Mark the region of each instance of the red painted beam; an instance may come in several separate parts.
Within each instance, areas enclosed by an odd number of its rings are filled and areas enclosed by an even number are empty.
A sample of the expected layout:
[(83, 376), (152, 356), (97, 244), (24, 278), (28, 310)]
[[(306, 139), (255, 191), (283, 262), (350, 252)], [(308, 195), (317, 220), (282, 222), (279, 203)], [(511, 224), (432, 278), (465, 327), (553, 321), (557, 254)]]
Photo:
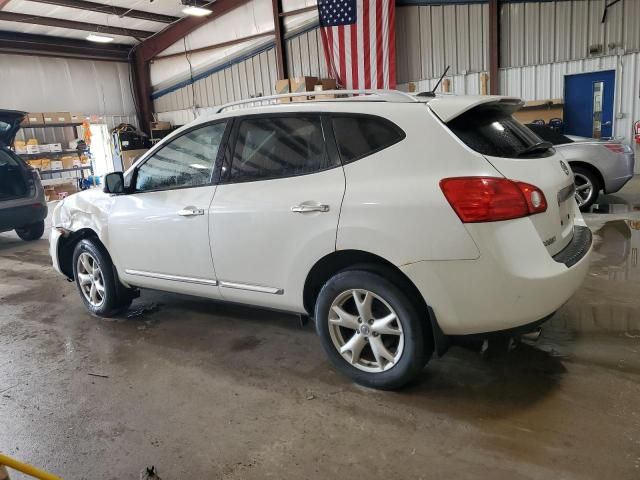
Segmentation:
[(285, 49), (284, 34), (284, 28), (283, 17), (281, 17), (282, 9), (282, 0), (272, 0), (273, 19), (274, 23), (275, 43), (276, 58), (278, 79), (284, 79), (288, 78)]
[(152, 91), (149, 62), (164, 50), (202, 26), (232, 10), (249, 2), (251, 0), (218, 0), (206, 5), (213, 13), (204, 17), (188, 16), (170, 25), (160, 32), (146, 39), (136, 46), (134, 52), (134, 60), (132, 65), (135, 81), (134, 93), (137, 106), (140, 128), (148, 134), (150, 130), (150, 123), (153, 119), (154, 108), (151, 96)]

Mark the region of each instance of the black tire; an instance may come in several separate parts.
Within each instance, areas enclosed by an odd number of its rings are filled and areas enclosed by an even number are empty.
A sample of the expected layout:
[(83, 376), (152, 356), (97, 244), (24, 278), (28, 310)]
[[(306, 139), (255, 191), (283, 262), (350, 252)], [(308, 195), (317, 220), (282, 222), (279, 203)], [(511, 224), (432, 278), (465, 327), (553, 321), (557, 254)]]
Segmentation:
[(575, 177), (576, 188), (583, 184), (585, 179), (593, 185), (591, 194), (588, 200), (580, 206), (580, 210), (584, 212), (588, 211), (593, 204), (597, 201), (599, 194), (603, 187), (597, 174), (594, 173), (591, 169), (578, 165), (572, 165), (572, 169)]
[[(377, 273), (363, 270), (346, 270), (337, 274), (327, 281), (320, 291), (315, 307), (316, 328), (325, 351), (334, 367), (357, 383), (368, 387), (385, 390), (399, 389), (414, 379), (422, 370), (433, 353), (433, 340), (426, 316), (418, 313), (413, 303), (398, 287)], [(335, 324), (330, 324), (330, 311), (332, 303), (351, 290), (367, 290), (388, 304), (399, 319), (403, 335), (404, 346), (400, 354), (398, 348), (394, 352), (399, 355), (394, 364), (386, 370), (377, 372), (369, 372), (355, 366), (340, 353), (332, 338), (332, 327), (335, 336)], [(367, 362), (366, 355), (373, 359), (373, 347), (367, 338), (367, 344), (362, 350), (361, 361)], [(385, 308), (381, 300), (373, 300)]]
[[(109, 255), (101, 244), (91, 239), (83, 239), (76, 246), (74, 250), (72, 264), (74, 278), (81, 298), (87, 309), (96, 316), (108, 318), (113, 316), (128, 308), (134, 297), (134, 290), (127, 288), (120, 283), (115, 269)], [(81, 282), (81, 276), (83, 275), (79, 270), (79, 258), (85, 253), (89, 255), (97, 264), (100, 270), (103, 290), (102, 301), (97, 304), (92, 304), (85, 294)]]
[(15, 229), (16, 234), (24, 241), (32, 241), (40, 239), (43, 236), (45, 228), (45, 224), (44, 220), (38, 222), (19, 228)]

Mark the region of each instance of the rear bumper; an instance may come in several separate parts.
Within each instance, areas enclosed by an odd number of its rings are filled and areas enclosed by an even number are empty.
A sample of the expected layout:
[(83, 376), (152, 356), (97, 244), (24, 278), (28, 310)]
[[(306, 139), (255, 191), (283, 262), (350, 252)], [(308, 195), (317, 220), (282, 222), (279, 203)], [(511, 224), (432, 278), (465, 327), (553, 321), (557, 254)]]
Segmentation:
[(620, 154), (619, 157), (623, 160), (614, 163), (602, 168), (602, 175), (605, 183), (604, 188), (605, 193), (614, 193), (620, 190), (634, 175), (635, 157), (634, 153)]
[[(575, 239), (557, 257), (566, 251), (575, 261), (569, 268), (564, 261), (558, 261), (550, 256), (530, 220), (525, 218), (496, 224), (476, 224), (470, 227), (470, 231), (482, 250), (481, 256), (476, 260), (431, 261), (418, 262), (400, 267), (415, 284), (433, 310), (439, 326), (445, 335), (466, 335), (510, 330), (546, 318), (564, 304), (580, 286), (588, 271), (591, 248), (591, 236)], [(581, 252), (575, 255), (574, 249)]]
[(45, 203), (35, 203), (24, 206), (21, 206), (5, 208), (4, 209), (0, 208), (0, 231), (5, 231), (23, 227), (46, 219), (48, 211), (47, 204)]

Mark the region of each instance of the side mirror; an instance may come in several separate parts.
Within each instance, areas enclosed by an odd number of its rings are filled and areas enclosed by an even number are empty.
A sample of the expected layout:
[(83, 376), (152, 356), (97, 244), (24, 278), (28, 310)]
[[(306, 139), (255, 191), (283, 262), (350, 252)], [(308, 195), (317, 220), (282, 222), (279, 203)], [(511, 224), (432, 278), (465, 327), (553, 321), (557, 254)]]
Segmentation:
[(104, 192), (111, 194), (124, 194), (125, 192), (124, 176), (122, 172), (115, 172), (107, 174), (104, 178)]

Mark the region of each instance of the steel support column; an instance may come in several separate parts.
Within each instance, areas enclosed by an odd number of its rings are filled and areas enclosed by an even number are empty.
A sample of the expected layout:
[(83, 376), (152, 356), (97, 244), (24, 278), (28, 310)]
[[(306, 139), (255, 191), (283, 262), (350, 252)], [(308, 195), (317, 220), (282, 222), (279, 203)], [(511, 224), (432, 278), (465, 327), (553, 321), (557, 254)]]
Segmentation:
[(500, 9), (499, 0), (489, 0), (488, 8), (489, 14), (489, 68), (490, 94), (497, 96), (500, 92), (499, 77), (500, 55)]
[(283, 79), (288, 78), (288, 72), (284, 36), (284, 18), (282, 14), (282, 0), (272, 0), (275, 41), (276, 58), (277, 66), (278, 79)]

